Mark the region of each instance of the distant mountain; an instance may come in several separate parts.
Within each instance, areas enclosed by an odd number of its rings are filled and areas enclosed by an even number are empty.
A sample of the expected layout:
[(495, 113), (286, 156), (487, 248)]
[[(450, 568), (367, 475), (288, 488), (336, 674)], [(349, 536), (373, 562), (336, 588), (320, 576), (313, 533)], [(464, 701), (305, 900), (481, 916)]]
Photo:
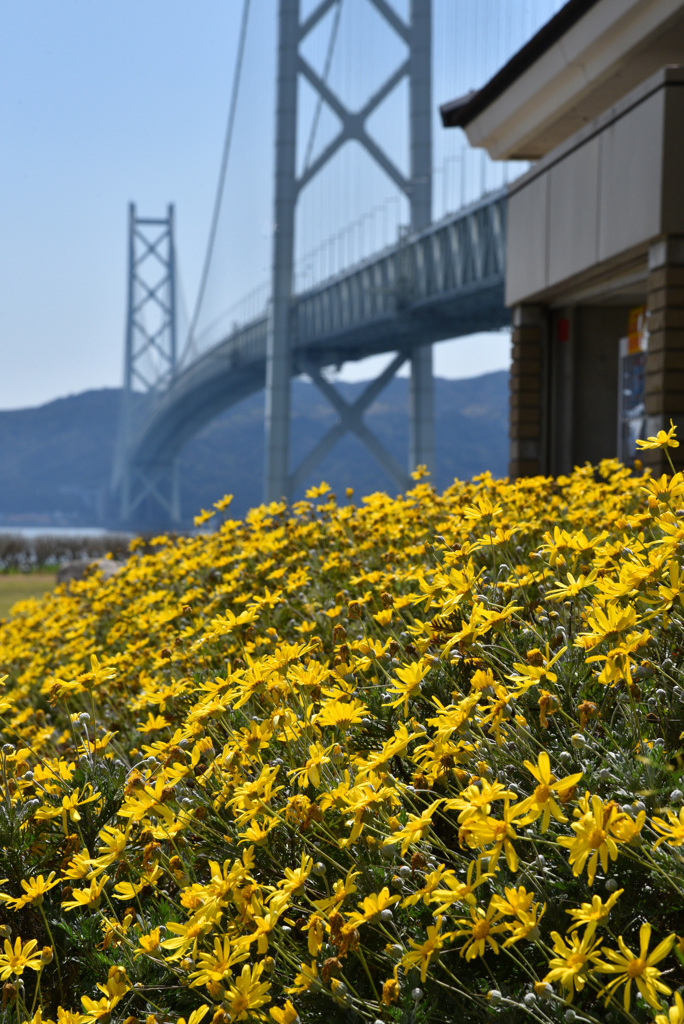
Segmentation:
[[(121, 393), (118, 389), (102, 389), (63, 398), (35, 408), (0, 412), (0, 525), (44, 525), (87, 526), (101, 521), (111, 468)], [(182, 512), (189, 524), (195, 513), (229, 491), (236, 496), (230, 510), (239, 516), (261, 501), (264, 444), (263, 393), (252, 395), (220, 416), (190, 442), (181, 454)], [(496, 476), (507, 472), (508, 374), (500, 372), (466, 380), (435, 379), (436, 469), (433, 483), (443, 490), (455, 477), (466, 478), (489, 469)], [(314, 472), (307, 486), (325, 479), (337, 492), (352, 485), (357, 497), (379, 490), (397, 491), (392, 481), (356, 437), (347, 434)], [(408, 440), (408, 380), (394, 378), (366, 414), (365, 421), (398, 463), (406, 465)], [(336, 421), (336, 414), (312, 384), (294, 380), (292, 391), (292, 454), (295, 464)], [(366, 385), (342, 383), (336, 386), (347, 401), (354, 401)]]

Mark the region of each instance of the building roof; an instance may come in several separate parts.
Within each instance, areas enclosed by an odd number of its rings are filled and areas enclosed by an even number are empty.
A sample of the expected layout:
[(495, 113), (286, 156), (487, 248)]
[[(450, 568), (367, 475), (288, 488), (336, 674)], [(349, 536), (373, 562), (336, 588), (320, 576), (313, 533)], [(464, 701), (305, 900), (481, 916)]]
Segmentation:
[(596, 4), (599, 0), (569, 0), (566, 4), (518, 51), (509, 60), (484, 86), (477, 90), (471, 90), (466, 94), (439, 106), (443, 127), (465, 127), (487, 106), (507, 89), (509, 85), (533, 64), (573, 25), (592, 7)]
[(538, 159), (607, 110), (662, 67), (684, 64), (684, 0), (570, 0), (483, 86), (440, 107), (444, 126), (464, 128), (470, 144), (484, 148), (494, 159)]

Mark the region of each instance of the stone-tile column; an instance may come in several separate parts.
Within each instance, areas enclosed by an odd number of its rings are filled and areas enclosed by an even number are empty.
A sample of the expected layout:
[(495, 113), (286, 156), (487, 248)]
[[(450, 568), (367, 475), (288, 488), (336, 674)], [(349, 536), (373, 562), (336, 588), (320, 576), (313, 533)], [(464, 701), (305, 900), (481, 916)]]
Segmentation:
[[(676, 424), (680, 447), (669, 451), (676, 468), (684, 468), (684, 236), (669, 236), (651, 244), (649, 254), (648, 301), (648, 348), (646, 360), (646, 436), (652, 436), (662, 429), (669, 429), (671, 419)], [(640, 456), (643, 462), (659, 472), (666, 471), (670, 467), (661, 451), (644, 451)]]
[(510, 426), (509, 430), (510, 448), (509, 475), (512, 479), (522, 476), (535, 475), (546, 471), (546, 462), (544, 421), (545, 391), (543, 380), (548, 329), (548, 315), (545, 307), (533, 305), (522, 305), (513, 308), (512, 361), (510, 379)]

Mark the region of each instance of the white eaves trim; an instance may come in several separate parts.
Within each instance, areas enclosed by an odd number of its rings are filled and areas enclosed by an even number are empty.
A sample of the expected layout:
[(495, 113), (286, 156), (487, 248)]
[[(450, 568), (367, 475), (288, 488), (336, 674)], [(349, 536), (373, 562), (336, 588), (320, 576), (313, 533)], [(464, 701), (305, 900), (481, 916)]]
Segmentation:
[(485, 149), (495, 159), (535, 159), (542, 156), (665, 64), (684, 62), (684, 0), (600, 0), (506, 89), (465, 127), (470, 144)]

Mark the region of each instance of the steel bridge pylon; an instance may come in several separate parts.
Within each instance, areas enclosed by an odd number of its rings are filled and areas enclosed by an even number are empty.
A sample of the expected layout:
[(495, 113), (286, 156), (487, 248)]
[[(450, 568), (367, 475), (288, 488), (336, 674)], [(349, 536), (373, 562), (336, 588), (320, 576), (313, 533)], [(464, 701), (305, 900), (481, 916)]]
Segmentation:
[[(413, 232), (430, 225), (432, 193), (431, 0), (411, 0), (409, 22), (404, 21), (387, 0), (368, 0), (383, 18), (388, 29), (398, 34), (406, 45), (409, 54), (358, 112), (349, 110), (321, 76), (317, 74), (300, 51), (303, 40), (339, 0), (321, 0), (303, 23), (300, 19), (300, 0), (280, 0), (277, 87), (274, 223), (272, 262), (272, 289), (267, 338), (265, 423), (266, 427), (264, 497), (267, 502), (287, 497), (345, 432), (353, 430), (401, 488), (407, 487), (410, 475), (397, 465), (362, 421), (362, 412), (407, 359), (411, 362), (409, 471), (422, 464), (432, 471), (434, 462), (434, 429), (432, 348), (429, 344), (400, 353), (352, 407), (348, 405), (315, 366), (301, 366), (338, 412), (339, 422), (294, 471), (290, 472), (290, 384), (293, 370), (294, 344), (292, 310), (296, 203), (301, 192), (347, 141), (357, 141), (409, 199)], [(341, 121), (341, 130), (298, 177), (296, 167), (297, 109), (298, 76), (302, 75)], [(366, 131), (366, 120), (405, 77), (409, 84), (410, 169), (408, 177)]]
[(126, 317), (124, 378), (113, 482), (113, 490), (118, 502), (118, 520), (121, 525), (148, 523), (152, 529), (161, 521), (180, 526), (181, 519), (178, 465), (176, 459), (162, 463), (142, 462), (133, 455), (137, 427), (154, 394), (170, 386), (176, 372), (177, 354), (176, 291), (176, 265), (174, 231), (174, 206), (169, 204), (164, 218), (137, 217), (135, 204), (129, 206), (127, 313)]

